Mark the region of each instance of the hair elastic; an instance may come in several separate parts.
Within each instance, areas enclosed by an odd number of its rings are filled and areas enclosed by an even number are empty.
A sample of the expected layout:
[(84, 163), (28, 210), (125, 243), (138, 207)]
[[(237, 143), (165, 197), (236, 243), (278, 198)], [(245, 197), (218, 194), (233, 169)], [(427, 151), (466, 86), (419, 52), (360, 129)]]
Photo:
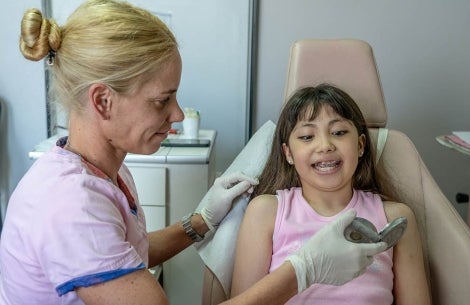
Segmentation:
[(47, 57), (47, 64), (50, 66), (54, 65), (55, 61), (56, 52), (54, 50), (50, 50)]

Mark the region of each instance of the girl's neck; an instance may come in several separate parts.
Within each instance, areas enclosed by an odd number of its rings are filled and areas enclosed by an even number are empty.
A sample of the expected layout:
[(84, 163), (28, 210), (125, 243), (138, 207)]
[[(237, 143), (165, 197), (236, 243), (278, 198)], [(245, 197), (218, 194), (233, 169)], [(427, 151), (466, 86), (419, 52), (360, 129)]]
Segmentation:
[(352, 198), (353, 194), (353, 190), (351, 187), (333, 191), (322, 191), (309, 189), (308, 187), (302, 187), (302, 193), (304, 198), (313, 209), (319, 214), (323, 216), (333, 216), (337, 214), (343, 210), (350, 202)]

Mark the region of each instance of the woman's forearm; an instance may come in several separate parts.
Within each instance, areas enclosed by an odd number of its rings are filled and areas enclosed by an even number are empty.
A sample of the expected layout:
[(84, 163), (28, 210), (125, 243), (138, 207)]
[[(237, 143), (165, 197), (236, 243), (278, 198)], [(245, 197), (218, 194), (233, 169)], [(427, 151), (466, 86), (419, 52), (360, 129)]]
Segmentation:
[(286, 262), (273, 272), (267, 275), (243, 293), (233, 298), (222, 303), (224, 305), (279, 305), (284, 304), (298, 292), (297, 281), (295, 271), (290, 262)]
[[(148, 237), (149, 245), (149, 249), (148, 253), (149, 257), (149, 267), (153, 267), (164, 262), (188, 247), (194, 243), (194, 242), (184, 230), (181, 221), (170, 226), (158, 231), (153, 232), (149, 232)], [(209, 229), (200, 214), (194, 214), (190, 219), (191, 226), (198, 235), (203, 236), (207, 233)]]

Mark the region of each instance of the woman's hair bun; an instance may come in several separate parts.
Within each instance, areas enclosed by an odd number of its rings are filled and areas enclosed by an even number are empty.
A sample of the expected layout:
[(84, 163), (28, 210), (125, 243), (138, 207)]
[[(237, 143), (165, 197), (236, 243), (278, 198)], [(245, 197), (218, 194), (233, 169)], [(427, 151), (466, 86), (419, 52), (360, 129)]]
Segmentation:
[(36, 61), (43, 59), (51, 51), (56, 52), (60, 46), (61, 39), (60, 28), (55, 21), (43, 17), (42, 12), (34, 7), (25, 11), (21, 24), (20, 49), (25, 58)]

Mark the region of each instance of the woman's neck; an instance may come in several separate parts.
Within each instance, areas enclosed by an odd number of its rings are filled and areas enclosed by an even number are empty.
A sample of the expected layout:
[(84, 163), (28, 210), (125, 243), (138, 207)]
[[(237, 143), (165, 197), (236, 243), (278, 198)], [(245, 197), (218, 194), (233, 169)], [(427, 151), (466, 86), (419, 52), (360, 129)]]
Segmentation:
[[(84, 124), (79, 124), (80, 128), (76, 128), (77, 124), (74, 125), (71, 121), (70, 126), (68, 140), (64, 148), (80, 156), (97, 168), (110, 178), (113, 183), (117, 185), (117, 178), (118, 172), (124, 160), (126, 154), (116, 149), (114, 146), (110, 145), (104, 136), (100, 135), (99, 131), (91, 128)], [(93, 126), (93, 124), (89, 124), (89, 126)]]

